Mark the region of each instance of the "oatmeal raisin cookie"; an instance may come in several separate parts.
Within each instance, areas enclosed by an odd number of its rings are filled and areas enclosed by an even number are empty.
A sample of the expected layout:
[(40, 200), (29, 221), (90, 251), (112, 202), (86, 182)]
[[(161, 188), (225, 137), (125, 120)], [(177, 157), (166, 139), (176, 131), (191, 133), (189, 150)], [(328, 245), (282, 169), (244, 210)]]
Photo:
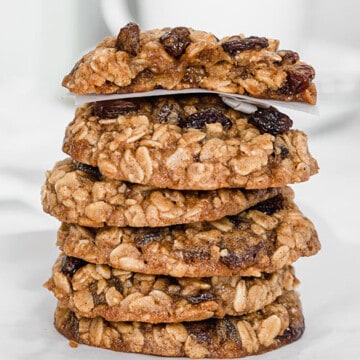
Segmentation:
[(222, 319), (210, 319), (192, 322), (151, 324), (142, 322), (109, 322), (100, 317), (92, 318), (81, 317), (72, 311), (60, 302), (55, 312), (55, 326), (62, 335), (75, 342), (121, 352), (129, 352), (167, 356), (185, 356), (191, 358), (238, 358), (267, 352), (293, 342), (300, 338), (304, 331), (305, 326), (299, 297), (296, 292), (291, 291), (259, 311), (241, 316), (227, 316)]
[(273, 108), (259, 110), (250, 115), (245, 115), (226, 106), (217, 95), (198, 95), (192, 96), (138, 98), (90, 103), (78, 108), (74, 119), (67, 128), (63, 146), (63, 150), (75, 160), (99, 168), (100, 172), (110, 179), (117, 179), (150, 186), (183, 190), (212, 190), (222, 188), (240, 188), (253, 189), (283, 186), (290, 183), (305, 181), (318, 171), (317, 161), (310, 156), (307, 144), (307, 136), (301, 131), (291, 130), (292, 120), (286, 115)]
[(296, 52), (278, 49), (279, 41), (262, 37), (237, 35), (217, 39), (213, 34), (184, 27), (167, 28), (141, 31), (136, 24), (130, 23), (121, 29), (117, 37), (107, 37), (77, 62), (72, 70), (63, 80), (62, 84), (73, 93), (82, 94), (99, 93), (103, 94), (143, 92), (161, 88), (178, 90), (193, 88), (200, 88), (229, 93), (248, 95), (254, 97), (316, 104), (316, 89), (313, 81), (315, 74), (313, 67), (302, 62)]

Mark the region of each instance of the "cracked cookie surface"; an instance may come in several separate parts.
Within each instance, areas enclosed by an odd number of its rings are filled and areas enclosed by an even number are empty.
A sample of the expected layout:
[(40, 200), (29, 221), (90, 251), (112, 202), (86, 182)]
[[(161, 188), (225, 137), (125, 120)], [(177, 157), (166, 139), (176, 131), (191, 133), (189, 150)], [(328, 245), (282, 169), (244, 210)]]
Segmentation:
[(194, 222), (215, 220), (228, 215), (233, 215), (285, 190), (281, 188), (273, 188), (257, 190), (224, 189), (209, 191), (181, 191), (165, 189), (159, 189), (105, 178), (93, 168), (76, 163), (70, 159), (66, 159), (55, 164), (53, 170), (47, 172), (45, 183), (42, 188), (42, 202), (44, 211), (64, 222), (94, 227), (100, 227), (106, 225), (123, 227), (127, 226), (142, 227), (146, 226), (155, 227)]
[(287, 116), (273, 108), (260, 110), (251, 115), (245, 115), (226, 106), (217, 95), (199, 95), (195, 96), (160, 97), (105, 101), (87, 104), (77, 109), (74, 120), (67, 127), (62, 150), (75, 160), (98, 168), (106, 177), (161, 188), (197, 190), (210, 190), (222, 188), (240, 188), (254, 189), (283, 186), (290, 183), (305, 181), (318, 171), (317, 161), (310, 156), (307, 144), (307, 137), (302, 131), (290, 130), (292, 122)]
[(300, 338), (304, 331), (305, 326), (300, 301), (297, 293), (292, 291), (279, 297), (276, 301), (259, 311), (238, 317), (228, 316), (222, 319), (209, 319), (201, 321), (164, 324), (150, 324), (142, 322), (109, 322), (100, 317), (91, 319), (79, 316), (70, 310), (63, 304), (59, 303), (55, 313), (55, 326), (59, 332), (69, 339), (75, 342), (122, 352), (131, 352), (167, 356), (184, 356), (192, 358), (232, 358), (258, 354), (270, 351), (295, 341)]
[[(243, 277), (239, 276), (225, 277), (195, 278), (179, 278), (160, 275), (148, 275), (120, 270), (104, 265), (82, 262), (73, 269), (73, 263), (79, 264), (79, 259), (61, 254), (53, 266), (52, 276), (45, 285), (59, 300), (79, 315), (92, 318), (100, 316), (109, 321), (140, 321), (150, 323), (172, 323), (202, 320), (214, 317), (222, 318), (226, 315), (238, 316), (259, 310), (276, 300), (281, 295), (294, 289), (298, 284), (292, 267), (287, 267), (270, 274), (264, 274), (260, 277)], [(70, 266), (73, 270), (69, 271)]]
[(226, 217), (216, 221), (196, 223), (159, 228), (106, 227), (99, 229), (94, 229), (63, 223), (58, 232), (58, 247), (68, 255), (99, 264), (106, 264), (118, 269), (149, 274), (160, 274), (178, 277), (200, 277), (240, 275), (245, 276), (260, 276), (262, 272), (270, 273), (294, 262), (301, 256), (310, 256), (316, 254), (321, 247), (313, 223), (303, 215), (292, 201), (293, 193), (289, 187), (284, 193), (257, 204), (252, 208), (233, 216)]
[(161, 88), (178, 90), (192, 88), (201, 88), (223, 92), (241, 94), (261, 98), (303, 102), (316, 104), (316, 90), (313, 80), (315, 76), (314, 69), (300, 60), (297, 52), (278, 49), (279, 41), (265, 38), (238, 35), (225, 37), (219, 40), (213, 34), (184, 27), (170, 28), (141, 31), (136, 24), (129, 24), (120, 30), (118, 37), (107, 37), (97, 45), (95, 49), (86, 54), (77, 62), (72, 70), (63, 80), (62, 84), (72, 92), (79, 94), (99, 93), (103, 94), (143, 92)]

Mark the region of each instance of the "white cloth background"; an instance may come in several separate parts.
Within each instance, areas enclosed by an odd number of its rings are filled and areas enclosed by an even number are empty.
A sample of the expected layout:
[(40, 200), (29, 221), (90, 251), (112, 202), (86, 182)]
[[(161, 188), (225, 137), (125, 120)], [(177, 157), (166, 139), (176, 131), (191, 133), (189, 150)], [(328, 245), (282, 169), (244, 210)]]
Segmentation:
[[(0, 299), (0, 340), (5, 359), (37, 358), (48, 359), (51, 353), (55, 359), (96, 358), (101, 353), (104, 359), (114, 359), (116, 354), (86, 348), (70, 349), (64, 341), (52, 328), (52, 311), (55, 300), (41, 288), (41, 283), (46, 280), (56, 255), (55, 232), (59, 223), (41, 211), (40, 193), (45, 171), (66, 156), (60, 151), (66, 126), (73, 118), (74, 106), (60, 85), (62, 77), (85, 49), (94, 45), (105, 35), (104, 21), (99, 16), (97, 1), (88, 1), (88, 13), (84, 1), (63, 0), (61, 6), (55, 1), (16, 1), (0, 3), (0, 34), (1, 38), (0, 77), (0, 271), (7, 294)], [(320, 117), (314, 117), (297, 114), (292, 115), (297, 127), (308, 131), (310, 151), (319, 160), (320, 174), (311, 178), (309, 182), (294, 186), (297, 202), (306, 215), (315, 221), (323, 248), (318, 256), (300, 261), (297, 267), (302, 284), (300, 289), (308, 328), (302, 341), (293, 346), (275, 353), (258, 357), (262, 359), (359, 359), (360, 319), (360, 282), (356, 265), (360, 247), (358, 216), (360, 205), (360, 141), (360, 116), (359, 105), (360, 85), (359, 24), (352, 24), (353, 15), (359, 7), (357, 2), (352, 1), (353, 13), (348, 7), (332, 10), (333, 22), (324, 17), (321, 7), (317, 4), (309, 17), (314, 22), (313, 29), (318, 31), (304, 47), (305, 58), (316, 67), (318, 73), (319, 103)], [(333, 29), (327, 33), (320, 24), (335, 26), (340, 30), (334, 35)], [(352, 42), (350, 36), (353, 31), (357, 34)], [(321, 39), (330, 33), (332, 38)], [(334, 2), (322, 1), (326, 6)], [(358, 48), (349, 48), (356, 43)]]

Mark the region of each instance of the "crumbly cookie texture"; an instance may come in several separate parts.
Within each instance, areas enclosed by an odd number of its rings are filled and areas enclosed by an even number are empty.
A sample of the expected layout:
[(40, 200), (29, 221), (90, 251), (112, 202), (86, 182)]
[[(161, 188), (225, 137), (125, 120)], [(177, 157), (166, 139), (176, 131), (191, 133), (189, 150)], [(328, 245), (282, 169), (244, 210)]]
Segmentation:
[(209, 319), (201, 321), (165, 324), (151, 324), (140, 322), (109, 322), (100, 317), (92, 318), (81, 317), (67, 308), (64, 304), (59, 303), (55, 313), (55, 326), (59, 332), (69, 339), (75, 342), (122, 352), (130, 352), (168, 356), (185, 356), (191, 358), (237, 358), (267, 352), (295, 341), (301, 337), (305, 328), (300, 301), (297, 293), (292, 291), (279, 297), (275, 302), (256, 312), (237, 317), (227, 316), (222, 319)]
[(262, 272), (270, 273), (294, 262), (301, 256), (311, 256), (318, 252), (321, 247), (313, 223), (303, 215), (292, 201), (293, 191), (287, 187), (285, 196), (279, 195), (267, 200), (244, 212), (212, 222), (205, 222), (159, 228), (130, 228), (106, 227), (95, 230), (72, 224), (62, 224), (58, 232), (58, 246), (69, 256), (80, 258), (92, 263), (105, 264), (122, 270), (150, 274), (160, 274), (178, 277), (200, 277), (240, 275), (245, 276), (261, 276)]
[(139, 321), (151, 323), (168, 323), (203, 320), (214, 317), (222, 318), (226, 315), (238, 316), (259, 310), (276, 300), (281, 295), (294, 289), (298, 284), (292, 267), (286, 267), (271, 274), (264, 274), (260, 277), (241, 277), (179, 278), (160, 275), (148, 275), (120, 270), (104, 265), (89, 263), (61, 254), (53, 266), (52, 276), (45, 285), (56, 297), (79, 315), (86, 317), (92, 317), (100, 316), (109, 321)]
[(103, 178), (99, 179), (100, 174), (85, 166), (78, 166), (70, 158), (57, 163), (52, 171), (47, 172), (46, 181), (42, 188), (42, 202), (44, 211), (64, 222), (73, 223), (85, 226), (98, 227), (106, 225), (123, 227), (127, 226), (142, 227), (146, 226), (153, 227), (164, 226), (201, 221), (212, 221), (228, 215), (232, 215), (252, 206), (259, 202), (282, 192), (284, 188), (274, 188), (259, 190), (224, 189), (209, 191), (182, 191), (154, 188)]
[(107, 37), (94, 49), (80, 59), (69, 74), (63, 80), (62, 84), (72, 92), (79, 94), (99, 93), (103, 94), (143, 92), (161, 88), (166, 89), (176, 89), (201, 88), (223, 92), (248, 95), (252, 97), (304, 102), (312, 104), (316, 104), (316, 89), (313, 81), (315, 74), (313, 67), (300, 61), (297, 52), (277, 49), (280, 41), (258, 37), (246, 37), (239, 35), (225, 37), (219, 40), (213, 34), (184, 27), (170, 28), (141, 31), (136, 24), (129, 24), (120, 30), (118, 37)]
[(305, 181), (318, 171), (317, 161), (310, 156), (307, 144), (307, 137), (302, 131), (289, 130), (292, 120), (275, 109), (261, 110), (252, 115), (245, 115), (226, 106), (217, 95), (205, 96), (193, 96), (163, 97), (153, 98), (109, 101), (87, 104), (77, 109), (75, 118), (67, 128), (63, 146), (63, 150), (75, 160), (98, 168), (106, 177), (161, 188), (197, 190), (207, 190), (238, 187), (252, 189), (279, 187), (292, 183)]

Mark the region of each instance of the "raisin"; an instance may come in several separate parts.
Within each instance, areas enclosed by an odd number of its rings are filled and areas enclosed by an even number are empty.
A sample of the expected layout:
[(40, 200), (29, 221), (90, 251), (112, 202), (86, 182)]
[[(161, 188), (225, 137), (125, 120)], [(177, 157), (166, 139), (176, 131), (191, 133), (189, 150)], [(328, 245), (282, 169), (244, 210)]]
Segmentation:
[(279, 194), (274, 197), (261, 202), (252, 207), (251, 209), (260, 211), (268, 215), (271, 215), (283, 209), (285, 205), (285, 200), (282, 194)]
[(288, 326), (290, 327), (286, 328), (282, 335), (277, 336), (276, 339), (277, 341), (282, 342), (286, 342), (286, 343), (294, 341), (299, 338), (303, 334), (304, 330), (304, 326), (298, 327), (294, 327)]
[(79, 343), (81, 342), (81, 339), (79, 331), (79, 321), (76, 316), (74, 312), (70, 312), (70, 313), (66, 319), (66, 320), (62, 325), (62, 329), (63, 329), (70, 334), (68, 335), (75, 341)]
[(140, 246), (144, 246), (149, 244), (155, 240), (160, 238), (162, 233), (160, 229), (153, 228), (149, 229), (143, 228), (136, 233), (135, 240), (136, 244)]
[(99, 294), (98, 293), (98, 283), (94, 281), (89, 287), (89, 289), (93, 298), (94, 304), (96, 306), (107, 303), (106, 300), (105, 295), (103, 292)]
[(288, 64), (294, 64), (299, 61), (299, 57), (298, 53), (290, 50), (282, 50), (277, 52), (281, 57), (282, 58), (281, 65)]
[(102, 175), (99, 170), (98, 167), (94, 167), (90, 165), (78, 162), (76, 164), (76, 169), (82, 171), (91, 176), (94, 180), (99, 181), (101, 180), (102, 176)]
[(112, 287), (114, 287), (118, 292), (122, 293), (123, 289), (119, 279), (117, 277), (113, 276), (107, 281), (108, 283), (109, 288)]
[[(140, 84), (144, 81), (150, 81), (150, 82), (154, 80), (154, 73), (149, 69), (147, 68), (145, 69), (139, 73), (138, 73), (136, 77), (132, 79), (131, 84), (132, 85)], [(156, 84), (155, 86), (157, 86)]]
[(198, 250), (184, 250), (183, 253), (183, 258), (186, 263), (191, 263), (196, 261), (196, 260), (200, 261), (204, 261), (209, 259), (211, 258), (211, 254), (210, 253), (200, 249)]
[(197, 154), (193, 156), (193, 162), (199, 162), (200, 160), (200, 154)]
[(191, 42), (190, 36), (190, 32), (187, 28), (183, 27), (176, 27), (167, 32), (161, 36), (160, 41), (167, 53), (172, 56), (176, 58), (180, 57), (185, 51), (187, 47)]
[(216, 296), (214, 294), (210, 293), (199, 293), (201, 294), (185, 296), (187, 297), (185, 298), (192, 304), (197, 304), (208, 301), (214, 301), (216, 300)]
[[(98, 293), (98, 283), (99, 282), (95, 281), (89, 286), (89, 289), (92, 295), (94, 303), (97, 306), (103, 304), (107, 304), (105, 294), (104, 292)], [(118, 292), (122, 293), (123, 289), (119, 279), (115, 276), (111, 276), (111, 278), (107, 280), (107, 284), (108, 288), (114, 287)]]
[(280, 112), (273, 107), (270, 107), (266, 109), (259, 109), (253, 113), (249, 117), (248, 122), (256, 127), (263, 133), (269, 133), (275, 135), (282, 134), (288, 131), (293, 125), (293, 121), (285, 114)]
[(73, 276), (76, 271), (87, 264), (87, 262), (81, 259), (65, 255), (62, 260), (61, 269), (62, 274)]
[(199, 85), (202, 80), (206, 75), (205, 67), (199, 66), (196, 67), (194, 66), (187, 68), (181, 82), (189, 84), (195, 87)]
[(130, 112), (138, 109), (138, 104), (127, 100), (119, 99), (114, 100), (98, 101), (92, 104), (92, 114), (101, 118), (108, 118), (110, 119), (115, 118), (119, 115), (126, 114)]
[(231, 129), (232, 123), (230, 119), (226, 117), (223, 113), (215, 108), (208, 108), (203, 111), (195, 113), (190, 115), (185, 119), (180, 120), (178, 125), (182, 128), (194, 128), (199, 129), (204, 128), (206, 124), (215, 123), (220, 123), (226, 129)]
[(262, 37), (250, 36), (252, 37), (233, 39), (235, 40), (230, 40), (221, 44), (224, 51), (228, 53), (233, 56), (243, 51), (248, 50), (259, 50), (268, 47), (269, 45), (268, 39), (264, 38), (266, 37)]
[(132, 56), (136, 56), (140, 50), (140, 30), (138, 25), (131, 22), (127, 24), (127, 25), (120, 29), (115, 45), (117, 50), (124, 51), (132, 55)]
[(239, 340), (238, 333), (234, 325), (229, 319), (225, 317), (224, 319), (219, 320), (218, 325), (216, 329), (217, 337), (219, 338), (219, 342), (222, 343), (229, 339), (230, 339), (236, 343), (239, 343)]
[(280, 93), (288, 95), (294, 95), (302, 92), (306, 90), (310, 85), (315, 76), (315, 71), (311, 66), (307, 65), (297, 65), (292, 69), (287, 71), (287, 75), (285, 85), (279, 89)]
[(280, 148), (280, 155), (281, 159), (283, 159), (287, 158), (290, 152), (288, 148), (284, 145), (281, 145)]
[(184, 325), (188, 331), (189, 335), (196, 339), (197, 342), (201, 344), (201, 343), (206, 344), (210, 344), (214, 341), (213, 337), (214, 333), (214, 329), (216, 328), (216, 320), (213, 318), (211, 318), (206, 321), (201, 321), (185, 322)]
[[(277, 144), (277, 141), (275, 141), (274, 145), (274, 149), (275, 151), (270, 155), (269, 160), (269, 166), (276, 167), (278, 167), (284, 159), (285, 159), (289, 156), (290, 152), (290, 151), (285, 145), (281, 144)], [(277, 140), (278, 139), (280, 138), (275, 139)]]
[(237, 215), (232, 215), (234, 216), (227, 216), (227, 217), (232, 224), (238, 229), (240, 225), (241, 221), (241, 217)]
[(244, 66), (240, 67), (240, 65), (238, 69), (241, 79), (245, 80), (249, 78), (251, 78), (252, 74), (251, 76), (251, 71), (247, 68)]
[(160, 123), (169, 123), (176, 124), (181, 120), (183, 116), (181, 106), (180, 108), (179, 104), (168, 102), (167, 100), (160, 108), (156, 114), (155, 110), (155, 114), (156, 120)]
[(226, 255), (220, 257), (220, 261), (231, 269), (246, 268), (255, 264), (260, 251), (264, 250), (264, 244), (261, 242), (254, 246), (250, 246), (239, 254), (235, 253), (229, 253)]
[[(249, 224), (251, 221), (245, 217), (244, 217), (239, 214), (231, 216), (227, 216), (228, 220), (233, 224), (236, 229), (243, 230), (248, 229), (249, 225)], [(239, 236), (237, 236), (237, 240), (238, 242), (243, 240), (246, 241), (246, 238)]]
[(169, 228), (171, 232), (176, 231), (184, 232), (186, 229), (186, 228), (185, 224), (175, 224), (177, 225), (173, 225), (170, 227)]

